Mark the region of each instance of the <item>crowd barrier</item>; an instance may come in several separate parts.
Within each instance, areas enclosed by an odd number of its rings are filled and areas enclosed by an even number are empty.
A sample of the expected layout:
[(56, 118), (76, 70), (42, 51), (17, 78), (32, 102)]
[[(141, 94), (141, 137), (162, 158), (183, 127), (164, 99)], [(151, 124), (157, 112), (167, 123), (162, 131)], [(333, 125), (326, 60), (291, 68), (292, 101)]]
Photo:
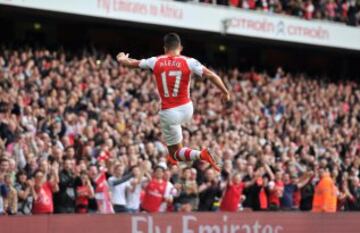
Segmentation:
[(249, 212), (251, 213), (170, 213), (147, 215), (148, 214), (129, 215), (125, 214), (111, 215), (89, 215), (85, 214), (71, 215), (53, 215), (31, 216), (0, 216), (0, 233), (99, 233), (203, 233), (360, 233), (360, 213), (315, 214), (311, 213), (297, 213), (293, 212), (271, 213), (262, 212), (258, 213)]

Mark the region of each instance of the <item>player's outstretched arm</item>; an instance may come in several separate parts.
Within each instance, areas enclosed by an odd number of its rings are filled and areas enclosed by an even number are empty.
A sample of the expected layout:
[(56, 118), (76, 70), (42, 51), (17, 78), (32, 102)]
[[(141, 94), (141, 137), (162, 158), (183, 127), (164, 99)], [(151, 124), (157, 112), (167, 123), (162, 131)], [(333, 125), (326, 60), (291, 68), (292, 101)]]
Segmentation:
[(129, 53), (125, 54), (124, 52), (120, 52), (117, 56), (117, 61), (121, 64), (127, 67), (132, 68), (139, 68), (140, 60), (129, 58)]
[(207, 78), (216, 86), (220, 89), (223, 94), (225, 101), (230, 101), (231, 99), (230, 93), (227, 89), (223, 81), (222, 80), (216, 73), (205, 67), (203, 67), (203, 76)]

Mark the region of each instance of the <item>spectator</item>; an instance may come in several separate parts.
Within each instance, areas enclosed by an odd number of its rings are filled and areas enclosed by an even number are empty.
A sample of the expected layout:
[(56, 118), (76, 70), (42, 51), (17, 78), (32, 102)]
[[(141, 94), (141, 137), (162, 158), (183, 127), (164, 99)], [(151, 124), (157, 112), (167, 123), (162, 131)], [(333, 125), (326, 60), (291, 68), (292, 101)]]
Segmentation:
[(284, 190), (283, 195), (281, 201), (281, 208), (285, 210), (292, 210), (295, 208), (294, 197), (295, 193), (297, 190), (297, 186), (295, 182), (296, 182), (297, 176), (295, 175), (291, 176), (289, 175), (291, 174), (288, 173), (284, 174)]
[(137, 166), (132, 167), (131, 171), (132, 173), (133, 178), (131, 178), (128, 182), (126, 193), (126, 198), (127, 208), (128, 212), (132, 213), (136, 213), (139, 212), (141, 200), (141, 195), (142, 189), (145, 183), (149, 181), (151, 178), (147, 172), (147, 170), (144, 163), (143, 162), (141, 167)]
[(157, 166), (159, 166), (163, 167), (165, 169), (164, 174), (164, 179), (166, 182), (166, 188), (164, 194), (164, 200), (160, 205), (159, 212), (165, 212), (174, 211), (175, 209), (173, 204), (174, 202), (174, 198), (179, 195), (174, 185), (170, 182), (171, 176), (171, 170), (170, 172), (163, 157), (162, 159)]
[(333, 21), (335, 18), (336, 14), (336, 10), (337, 6), (335, 2), (333, 1), (335, 0), (329, 0), (327, 4), (326, 5), (326, 15), (328, 19)]
[(280, 0), (270, 0), (269, 3), (270, 11), (274, 13), (278, 13), (277, 14), (281, 13), (283, 9), (282, 10), (282, 5)]
[(252, 193), (254, 195), (252, 200), (251, 207), (254, 210), (258, 210), (256, 211), (262, 210), (266, 210), (268, 207), (268, 198), (266, 194), (266, 188), (268, 185), (268, 178), (265, 176), (259, 176), (256, 180), (254, 184), (250, 187), (250, 193)]
[(59, 176), (59, 191), (54, 194), (55, 213), (74, 213), (75, 211), (75, 179), (73, 171), (73, 163), (72, 159), (65, 157), (64, 156), (63, 165), (63, 169), (60, 171)]
[(313, 179), (314, 173), (311, 171), (309, 171), (304, 178), (302, 185), (298, 186), (300, 189), (300, 194), (301, 198), (300, 203), (300, 207), (299, 205), (300, 210), (305, 211), (309, 211), (312, 209), (312, 205), (314, 194), (314, 188)]
[(348, 208), (349, 210), (354, 211), (359, 211), (360, 209), (360, 184), (359, 177), (356, 176), (351, 179), (350, 184), (349, 193), (350, 191), (350, 202)]
[(153, 212), (158, 212), (162, 203), (163, 202), (172, 201), (170, 200), (165, 198), (165, 194), (167, 187), (168, 183), (167, 182), (164, 178), (165, 168), (159, 165), (155, 168), (154, 172), (154, 176), (153, 177), (146, 186), (144, 196), (142, 201), (141, 208), (144, 211), (152, 213)]
[(242, 8), (247, 9), (255, 9), (256, 7), (256, 1), (254, 0), (243, 0), (242, 3)]
[(2, 215), (6, 213), (5, 201), (7, 197), (8, 194), (7, 191), (6, 187), (4, 183), (4, 174), (2, 173), (0, 173), (0, 215)]
[(85, 171), (81, 171), (80, 176), (78, 181), (78, 185), (76, 185), (76, 212), (79, 213), (88, 213), (89, 211), (89, 199), (90, 199), (94, 198), (95, 192), (94, 194), (94, 189), (92, 185), (88, 175)]
[(240, 5), (240, 0), (229, 0), (229, 6), (235, 7), (239, 7)]
[(348, 9), (348, 20), (349, 24), (353, 26), (357, 26), (359, 25), (360, 11), (360, 3), (357, 3), (356, 0), (350, 0), (349, 6)]
[(101, 168), (102, 171), (98, 171), (100, 170), (95, 166), (91, 166), (90, 174), (89, 175), (93, 180), (96, 186), (95, 193), (96, 207), (99, 213), (107, 214), (111, 213), (115, 213), (111, 202), (111, 196), (109, 187), (106, 178), (105, 168)]
[(21, 214), (26, 215), (31, 214), (33, 199), (31, 195), (31, 187), (29, 183), (31, 182), (31, 181), (27, 179), (27, 174), (23, 171), (19, 171), (17, 174), (17, 181), (15, 185), (15, 188), (17, 192), (18, 196), (18, 213)]
[(126, 189), (128, 185), (127, 181), (132, 177), (130, 176), (124, 176), (124, 173), (125, 169), (123, 164), (119, 163), (114, 165), (114, 176), (111, 176), (108, 180), (112, 195), (112, 202), (115, 213), (120, 213), (127, 212), (126, 191)]
[(30, 180), (29, 184), (31, 188), (32, 195), (34, 199), (32, 211), (33, 214), (50, 214), (54, 212), (53, 193), (59, 191), (58, 181), (59, 183), (58, 170), (58, 166), (55, 162), (52, 168), (49, 180), (48, 180), (43, 172), (39, 170), (35, 172), (34, 177), (34, 182)]
[(342, 0), (344, 1), (340, 1), (338, 8), (340, 9), (340, 21), (347, 23), (349, 17), (348, 13), (349, 9), (349, 2), (346, 0)]
[[(269, 180), (267, 172), (271, 170), (264, 168), (267, 167), (263, 160), (262, 164), (261, 162), (256, 165), (258, 166), (255, 172), (252, 169), (253, 165), (250, 165), (256, 163), (251, 161), (255, 158), (250, 155), (249, 160), (248, 170), (249, 169), (247, 176), (243, 179), (247, 182), (251, 182), (249, 186), (245, 191), (246, 198), (244, 203), (244, 207), (249, 207), (253, 210), (259, 211), (262, 210), (266, 210), (269, 206), (268, 196), (267, 193), (267, 189), (269, 185)], [(273, 175), (271, 172), (270, 174), (271, 178)]]
[(10, 175), (9, 173), (5, 175), (4, 179), (7, 191), (7, 196), (5, 200), (4, 201), (4, 208), (7, 214), (10, 215), (14, 215), (17, 213), (18, 207), (18, 198), (16, 189), (14, 187), (11, 174)]
[(250, 181), (246, 183), (242, 182), (242, 178), (240, 173), (236, 173), (232, 176), (234, 177), (229, 177), (228, 180), (224, 194), (221, 201), (220, 208), (221, 211), (235, 212), (239, 210), (240, 209), (241, 203), (245, 198), (246, 197), (242, 195), (244, 188), (251, 185)]
[(337, 191), (332, 179), (331, 178), (328, 170), (323, 168), (319, 171), (320, 178), (319, 182), (315, 188), (315, 190), (313, 202), (313, 207), (312, 211), (315, 212), (336, 212), (337, 195)]
[(309, 181), (311, 177), (311, 173), (307, 173), (303, 175), (300, 179), (295, 174), (291, 175), (287, 172), (284, 176), (284, 190), (283, 195), (281, 201), (281, 205), (282, 209), (287, 210), (294, 210), (299, 208), (300, 206), (300, 197), (297, 195), (300, 195), (300, 189), (302, 189)]
[(3, 157), (0, 161), (0, 174), (5, 174), (9, 172), (10, 172), (10, 164), (8, 159), (4, 158)]
[(198, 211), (213, 211), (217, 209), (222, 192), (221, 191), (220, 182), (216, 176), (215, 172), (213, 169), (209, 168), (205, 171), (205, 179), (203, 183), (199, 186), (199, 202)]
[(184, 212), (189, 212), (193, 210), (196, 210), (198, 203), (198, 188), (195, 178), (196, 180), (196, 169), (194, 173), (193, 168), (187, 167), (183, 169), (181, 181), (175, 185), (179, 194), (179, 196), (174, 200), (175, 204), (176, 205), (178, 210)]
[(321, 0), (317, 1), (307, 0), (241, 0), (243, 1), (235, 0), (203, 0), (199, 2), (218, 4), (219, 5), (228, 5), (231, 7), (237, 7), (245, 9), (256, 10), (273, 13), (291, 15), (303, 18), (307, 20), (311, 20), (314, 18), (323, 20), (338, 21), (343, 22), (349, 25), (356, 26), (359, 24), (360, 12), (360, 5), (359, 1), (353, 0)]
[(96, 182), (98, 174), (98, 170), (96, 166), (94, 165), (90, 165), (89, 168), (88, 175), (91, 183), (94, 190), (94, 194), (95, 194), (93, 198), (89, 197), (88, 210), (90, 213), (94, 213), (98, 211), (98, 208), (96, 196), (97, 191), (99, 196), (99, 190), (97, 187)]
[(268, 0), (260, 0), (256, 1), (257, 3), (257, 9), (259, 9), (265, 12), (268, 12), (269, 11), (269, 7)]
[(308, 20), (311, 20), (313, 17), (314, 10), (314, 6), (312, 2), (312, 0), (307, 0), (304, 4), (304, 8), (303, 6), (304, 12), (304, 18)]
[(275, 179), (274, 181), (270, 181), (268, 186), (269, 192), (269, 209), (272, 210), (278, 210), (280, 209), (281, 199), (283, 196), (284, 189), (284, 185), (282, 177), (283, 176), (282, 171), (277, 171), (275, 174)]

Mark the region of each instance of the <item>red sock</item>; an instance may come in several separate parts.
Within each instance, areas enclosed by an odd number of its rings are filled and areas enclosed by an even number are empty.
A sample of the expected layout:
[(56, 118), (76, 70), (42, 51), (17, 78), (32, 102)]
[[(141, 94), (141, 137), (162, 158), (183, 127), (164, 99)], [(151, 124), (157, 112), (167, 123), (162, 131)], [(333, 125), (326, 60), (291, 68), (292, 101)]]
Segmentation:
[(190, 161), (199, 160), (200, 158), (201, 151), (197, 150), (194, 150), (184, 147), (175, 152), (175, 156), (174, 156), (176, 160), (181, 161)]

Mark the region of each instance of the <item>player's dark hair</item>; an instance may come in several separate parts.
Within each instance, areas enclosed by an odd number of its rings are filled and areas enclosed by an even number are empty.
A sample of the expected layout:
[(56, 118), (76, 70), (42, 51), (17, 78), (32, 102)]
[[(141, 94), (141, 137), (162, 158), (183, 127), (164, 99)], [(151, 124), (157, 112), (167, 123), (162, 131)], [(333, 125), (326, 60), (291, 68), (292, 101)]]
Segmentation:
[(169, 50), (175, 49), (179, 47), (181, 45), (181, 41), (180, 36), (176, 33), (169, 33), (164, 36), (164, 47)]

